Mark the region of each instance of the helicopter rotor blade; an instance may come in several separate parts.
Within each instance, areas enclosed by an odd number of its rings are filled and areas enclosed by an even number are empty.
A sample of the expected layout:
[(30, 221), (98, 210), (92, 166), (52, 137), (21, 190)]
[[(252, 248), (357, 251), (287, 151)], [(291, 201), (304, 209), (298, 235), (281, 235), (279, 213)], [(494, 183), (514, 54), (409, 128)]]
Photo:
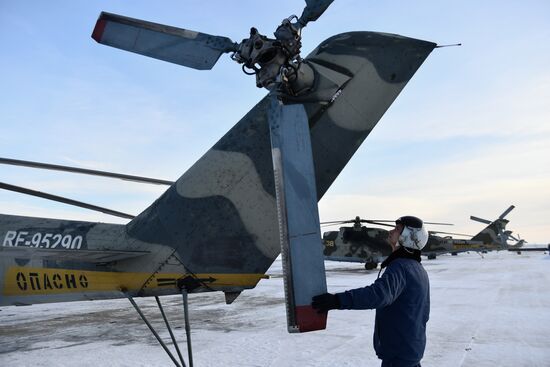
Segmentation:
[[(354, 223), (358, 221), (356, 220), (347, 220), (343, 221), (334, 221), (324, 222), (320, 222), (320, 227), (327, 227), (345, 224)], [(363, 222), (363, 220), (360, 220), (360, 222)]]
[[(338, 221), (320, 222), (321, 226), (326, 226), (339, 224), (354, 223), (360, 222), (361, 223), (367, 223), (372, 224), (389, 227), (395, 227), (395, 220), (377, 220), (361, 219), (357, 216), (355, 219), (343, 221)], [(455, 224), (449, 223), (428, 222), (424, 222), (425, 224), (436, 225), (453, 225)]]
[(390, 227), (395, 227), (395, 225), (393, 224), (389, 224), (373, 220), (367, 220), (363, 219), (359, 221), (361, 222), (383, 226)]
[(321, 228), (325, 228), (339, 225), (342, 223), (334, 223), (332, 224), (321, 224), (320, 226)]
[[(382, 220), (373, 219), (368, 221), (371, 221), (381, 222), (388, 223), (395, 223), (395, 220), (383, 220)], [(366, 219), (361, 219), (361, 221), (367, 221)]]
[(133, 215), (121, 212), (116, 211), (98, 206), (63, 197), (50, 194), (39, 191), (28, 189), (20, 186), (12, 185), (0, 182), (0, 189), (8, 190), (46, 199), (84, 208), (127, 219), (132, 219), (136, 217)]
[[(424, 224), (433, 225), (439, 225), (452, 226), (455, 224), (449, 223), (433, 222), (429, 222), (423, 221)], [(379, 220), (373, 219), (375, 220), (370, 220), (370, 221), (386, 223), (395, 223), (395, 220)]]
[(334, 0), (306, 0), (306, 6), (303, 11), (298, 21), (302, 26), (302, 28), (306, 26), (308, 22), (312, 21), (316, 21), (325, 11), (331, 4)]
[(4, 164), (34, 168), (61, 171), (73, 173), (77, 173), (104, 177), (115, 178), (128, 181), (161, 185), (171, 185), (175, 182), (166, 180), (117, 173), (88, 169), (67, 166), (20, 160), (5, 158), (0, 158), (0, 164)]
[(502, 213), (499, 217), (499, 219), (503, 219), (507, 214), (515, 208), (515, 207), (516, 206), (512, 205)]
[(226, 37), (216, 36), (175, 27), (155, 23), (104, 12), (102, 12), (98, 19), (91, 37), (99, 43), (180, 65), (200, 70), (211, 70), (222, 53), (238, 51), (238, 44)]
[(326, 222), (320, 222), (321, 225), (340, 224), (347, 223), (351, 222), (349, 221), (328, 221)]
[(470, 216), (470, 219), (476, 221), (487, 224), (491, 224), (492, 222), (488, 220), (473, 216)]
[(335, 222), (337, 223), (321, 224), (320, 223), (320, 227), (323, 228), (335, 226), (339, 226), (346, 223), (341, 222)]
[(457, 235), (464, 236), (473, 237), (472, 235), (468, 234), (454, 233), (450, 232), (434, 231), (428, 231), (429, 234), (442, 234), (453, 235)]

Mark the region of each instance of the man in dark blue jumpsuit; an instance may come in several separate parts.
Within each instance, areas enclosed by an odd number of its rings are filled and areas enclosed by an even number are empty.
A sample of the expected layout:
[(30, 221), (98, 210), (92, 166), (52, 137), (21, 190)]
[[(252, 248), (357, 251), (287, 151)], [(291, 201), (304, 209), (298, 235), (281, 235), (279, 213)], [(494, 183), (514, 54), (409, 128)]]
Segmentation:
[(320, 312), (326, 312), (332, 309), (376, 309), (375, 326), (373, 340), (376, 354), (382, 361), (382, 367), (412, 367), (419, 366), (424, 353), (426, 342), (426, 324), (429, 318), (430, 303), (428, 275), (421, 264), (420, 254), (428, 239), (428, 234), (422, 222), (418, 217), (406, 216), (398, 219), (394, 228), (389, 233), (388, 241), (392, 247), (393, 252), (381, 265), (381, 270), (385, 268), (385, 271), (372, 285), (335, 294), (328, 293), (313, 297), (312, 306)]

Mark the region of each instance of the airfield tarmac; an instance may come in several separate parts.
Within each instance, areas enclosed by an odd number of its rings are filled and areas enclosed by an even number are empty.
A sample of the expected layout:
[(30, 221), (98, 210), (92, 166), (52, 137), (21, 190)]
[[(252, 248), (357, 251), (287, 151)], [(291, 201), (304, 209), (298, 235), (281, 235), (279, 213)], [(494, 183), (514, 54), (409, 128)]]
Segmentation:
[[(432, 309), (428, 329), (428, 344), (422, 365), (430, 366), (550, 366), (550, 256), (546, 253), (530, 253), (492, 252), (482, 257), (475, 253), (464, 253), (457, 256), (443, 255), (434, 260), (422, 260), (430, 276)], [(222, 294), (190, 295), (190, 301), (194, 362), (197, 366), (378, 366), (379, 362), (372, 348), (374, 311), (330, 311), (327, 330), (299, 335), (287, 333), (280, 260), (269, 269), (270, 279), (261, 281), (256, 289), (244, 292), (232, 305), (225, 305)], [(171, 362), (127, 300), (79, 302), (0, 308), (0, 366), (171, 366)], [(326, 262), (328, 288), (333, 292), (367, 285), (376, 279), (378, 270), (365, 271), (362, 264)], [(181, 301), (179, 295), (161, 298), (184, 355), (186, 351)], [(170, 340), (155, 303), (155, 299), (136, 299), (165, 340)]]

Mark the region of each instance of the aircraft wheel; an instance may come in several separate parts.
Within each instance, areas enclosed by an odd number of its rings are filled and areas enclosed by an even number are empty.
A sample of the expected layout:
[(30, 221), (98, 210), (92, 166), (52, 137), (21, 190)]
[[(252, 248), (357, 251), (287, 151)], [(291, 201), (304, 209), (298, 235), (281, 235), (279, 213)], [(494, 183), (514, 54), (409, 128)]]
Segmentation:
[(375, 262), (369, 262), (365, 263), (365, 269), (368, 270), (372, 270), (377, 268), (378, 264)]

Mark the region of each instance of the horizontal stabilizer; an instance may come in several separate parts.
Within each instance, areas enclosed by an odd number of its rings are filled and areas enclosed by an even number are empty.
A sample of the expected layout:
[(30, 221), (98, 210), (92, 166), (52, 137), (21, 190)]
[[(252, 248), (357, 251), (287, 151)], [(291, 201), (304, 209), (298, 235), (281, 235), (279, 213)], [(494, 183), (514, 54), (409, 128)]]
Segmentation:
[(238, 45), (226, 37), (214, 36), (202, 33), (131, 18), (109, 13), (102, 12), (98, 19), (92, 35), (93, 39), (102, 44), (184, 66), (200, 70), (208, 70), (212, 68), (222, 53), (236, 51)]

